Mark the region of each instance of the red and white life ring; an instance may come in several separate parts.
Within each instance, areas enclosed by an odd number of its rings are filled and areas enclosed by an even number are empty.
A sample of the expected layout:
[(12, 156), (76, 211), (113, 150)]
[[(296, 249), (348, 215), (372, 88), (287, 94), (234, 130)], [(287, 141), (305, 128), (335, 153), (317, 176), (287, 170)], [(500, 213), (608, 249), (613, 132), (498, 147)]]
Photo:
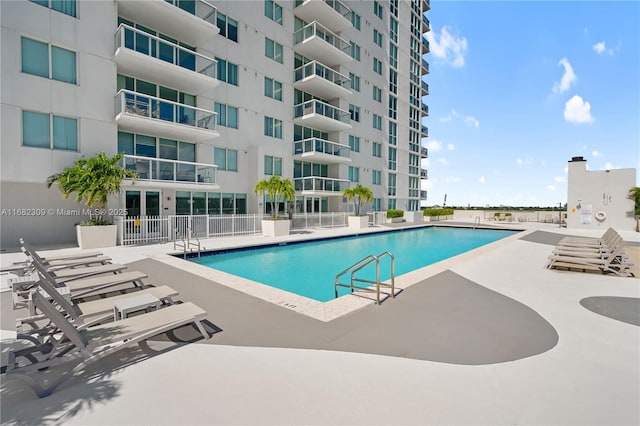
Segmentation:
[(602, 222), (606, 220), (606, 214), (604, 211), (600, 211), (595, 214), (595, 219), (600, 222)]

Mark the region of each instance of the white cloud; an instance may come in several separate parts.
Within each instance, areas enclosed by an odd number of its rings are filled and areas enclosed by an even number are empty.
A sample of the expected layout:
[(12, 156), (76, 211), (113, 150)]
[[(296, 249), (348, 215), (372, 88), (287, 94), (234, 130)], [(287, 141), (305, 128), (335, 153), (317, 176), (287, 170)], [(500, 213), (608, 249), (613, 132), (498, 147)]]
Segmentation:
[(600, 157), (604, 155), (600, 152), (596, 150), (595, 150), (593, 151), (592, 152), (592, 156), (595, 157)]
[(464, 37), (457, 37), (450, 34), (448, 26), (443, 26), (439, 36), (432, 31), (428, 32), (426, 35), (430, 45), (430, 53), (437, 58), (442, 60), (453, 67), (458, 68), (464, 66), (464, 58), (467, 48), (467, 39)]
[(452, 120), (453, 118), (453, 116), (452, 115), (448, 115), (448, 116), (440, 118), (439, 121), (442, 122), (448, 122)]
[(521, 158), (517, 158), (516, 161), (517, 165), (521, 165), (523, 164), (523, 160)]
[(479, 181), (479, 182), (483, 184), (487, 181), (485, 181), (485, 177), (484, 176), (480, 176)]
[(531, 165), (533, 161), (529, 158), (517, 158), (516, 160), (516, 164), (519, 166), (527, 165)]
[(466, 115), (458, 113), (455, 109), (452, 109), (450, 114), (448, 116), (438, 119), (442, 122), (447, 122), (452, 121), (454, 118), (463, 120), (467, 126), (478, 128), (480, 124), (478, 119), (471, 115)]
[(563, 170), (565, 174), (568, 174), (568, 166), (565, 166)]
[(438, 163), (445, 165), (449, 165), (450, 163), (449, 161), (443, 158), (440, 158), (436, 161), (438, 161)]
[(551, 192), (555, 191), (556, 187), (553, 185), (547, 185), (546, 188), (549, 191), (553, 191)]
[(553, 93), (562, 93), (567, 91), (577, 80), (576, 76), (571, 65), (566, 57), (564, 57), (559, 61), (558, 65), (562, 65), (564, 68), (564, 73), (560, 81), (555, 83), (552, 89)]
[(466, 116), (465, 119), (465, 123), (470, 126), (473, 127), (478, 128), (479, 126), (479, 122), (475, 117), (471, 116)]
[(432, 140), (427, 143), (427, 147), (429, 151), (436, 152), (440, 151), (442, 148), (442, 143), (436, 140)]
[(582, 97), (575, 95), (566, 102), (564, 112), (564, 118), (568, 121), (574, 123), (587, 123), (593, 121), (593, 117), (590, 111), (591, 107), (589, 102), (585, 102)]
[(451, 151), (455, 150), (455, 148), (454, 144), (449, 143), (448, 145), (447, 143), (447, 149)]
[(556, 176), (554, 179), (556, 182), (561, 183), (565, 182), (566, 180), (567, 179), (563, 176)]
[(593, 45), (593, 50), (597, 52), (596, 53), (600, 54), (604, 52), (606, 50), (606, 46), (604, 41), (603, 41)]
[(445, 178), (445, 182), (452, 183), (461, 182), (462, 180), (461, 178), (453, 176), (450, 176)]

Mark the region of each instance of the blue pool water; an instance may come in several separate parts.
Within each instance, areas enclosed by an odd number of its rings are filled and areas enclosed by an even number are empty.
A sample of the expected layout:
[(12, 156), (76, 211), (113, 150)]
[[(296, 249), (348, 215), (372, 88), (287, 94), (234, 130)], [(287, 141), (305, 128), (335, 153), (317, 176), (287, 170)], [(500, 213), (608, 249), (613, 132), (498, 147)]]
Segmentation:
[[(337, 274), (370, 254), (377, 255), (387, 251), (394, 255), (396, 276), (415, 270), (511, 235), (516, 231), (431, 227), (425, 228), (371, 234), (256, 248), (217, 252), (189, 259), (193, 262), (323, 302), (334, 299), (334, 282)], [(381, 261), (381, 280), (390, 279), (390, 264), (388, 256)], [(375, 279), (375, 263), (356, 276), (367, 279)], [(340, 295), (348, 293), (349, 289), (341, 288)], [(349, 276), (344, 276), (340, 282), (348, 282)]]

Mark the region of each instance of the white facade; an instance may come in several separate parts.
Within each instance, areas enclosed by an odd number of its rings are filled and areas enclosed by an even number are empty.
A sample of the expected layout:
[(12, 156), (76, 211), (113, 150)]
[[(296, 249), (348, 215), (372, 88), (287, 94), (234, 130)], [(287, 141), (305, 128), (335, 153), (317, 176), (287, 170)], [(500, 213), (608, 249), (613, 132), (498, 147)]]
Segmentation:
[[(424, 13), (430, 8), (427, 0), (362, 2), (312, 0), (300, 1), (201, 1), (189, 2), (147, 1), (78, 1), (66, 10), (57, 10), (53, 2), (0, 1), (2, 30), (1, 157), (1, 247), (15, 247), (20, 236), (36, 244), (66, 244), (74, 241), (73, 224), (85, 218), (74, 215), (82, 206), (61, 199), (58, 192), (45, 186), (46, 178), (73, 164), (75, 159), (105, 151), (109, 156), (125, 150), (125, 165), (137, 171), (140, 179), (109, 206), (124, 209), (131, 215), (258, 213), (269, 204), (253, 193), (254, 184), (274, 173), (294, 180), (298, 195), (295, 205), (296, 212), (347, 211), (350, 205), (340, 195), (345, 187), (359, 183), (372, 189), (376, 200), (365, 209), (420, 209), (420, 179), (427, 176), (420, 163), (427, 153), (420, 143), (428, 131), (420, 122), (429, 110), (422, 100), (429, 90), (421, 75), (428, 73), (426, 32), (430, 28)], [(50, 146), (31, 133), (27, 120), (44, 119), (50, 115)], [(32, 70), (43, 64), (32, 60), (31, 45), (48, 52), (48, 75)], [(67, 133), (61, 133), (59, 119), (65, 119)], [(67, 62), (58, 72), (60, 52)], [(75, 123), (76, 133), (69, 135), (68, 123)], [(68, 68), (69, 58), (74, 56), (75, 70)]]
[(567, 228), (601, 228), (603, 231), (610, 227), (619, 230), (636, 230), (636, 223), (634, 212), (634, 201), (628, 197), (630, 189), (635, 186), (636, 178), (636, 169), (619, 169), (591, 171), (587, 170), (587, 162), (581, 157), (574, 157), (568, 164)]

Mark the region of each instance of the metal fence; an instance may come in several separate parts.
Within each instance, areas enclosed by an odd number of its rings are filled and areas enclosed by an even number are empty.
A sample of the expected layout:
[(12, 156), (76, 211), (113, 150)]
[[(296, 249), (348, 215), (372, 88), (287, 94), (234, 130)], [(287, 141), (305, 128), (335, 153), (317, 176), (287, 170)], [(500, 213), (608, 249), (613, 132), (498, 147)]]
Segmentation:
[[(265, 216), (261, 214), (247, 214), (245, 215), (181, 215), (126, 217), (116, 217), (115, 222), (118, 227), (118, 242), (122, 245), (131, 245), (157, 243), (163, 243), (190, 238), (204, 238), (243, 235), (253, 235), (262, 233), (261, 221)], [(348, 226), (348, 213), (299, 213), (292, 216), (291, 230), (297, 231), (314, 228), (335, 228)], [(374, 212), (369, 214), (369, 225), (379, 225), (385, 223), (386, 212)]]

